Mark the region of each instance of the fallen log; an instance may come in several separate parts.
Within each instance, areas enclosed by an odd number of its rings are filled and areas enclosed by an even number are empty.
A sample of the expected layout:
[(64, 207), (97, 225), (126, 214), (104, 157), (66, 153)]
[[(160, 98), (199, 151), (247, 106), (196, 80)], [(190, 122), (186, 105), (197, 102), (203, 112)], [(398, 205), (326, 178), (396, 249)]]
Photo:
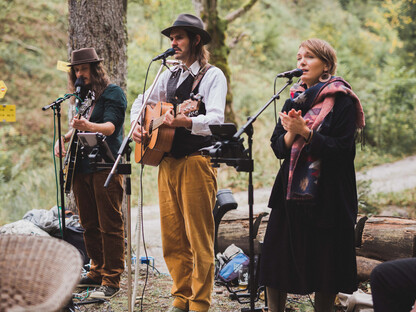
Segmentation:
[[(218, 252), (222, 253), (229, 245), (234, 244), (243, 250), (247, 256), (249, 253), (249, 217), (247, 211), (232, 210), (225, 214), (219, 225), (217, 238)], [(262, 212), (253, 216), (254, 222), (254, 234), (256, 238), (254, 240), (254, 250), (255, 254), (260, 253), (260, 244), (263, 240), (267, 225), (268, 217), (268, 212)]]
[(416, 230), (416, 220), (396, 217), (370, 217), (365, 223), (362, 233), (361, 242), (361, 246), (357, 247), (357, 255), (382, 261), (394, 260), (394, 259), (414, 257), (416, 256), (416, 246), (415, 242)]
[[(359, 216), (355, 232), (356, 236), (357, 270), (358, 277), (361, 282), (369, 279), (371, 272), (375, 266), (385, 261), (412, 257), (416, 257), (416, 220), (397, 217), (371, 217)], [(249, 254), (249, 231), (248, 212), (233, 210), (225, 214), (219, 226), (218, 233), (218, 246), (219, 252), (223, 252), (229, 245), (234, 244), (242, 249), (247, 254)], [(269, 215), (260, 217), (260, 213), (253, 217), (257, 220), (258, 230), (254, 243), (255, 253), (258, 254), (260, 250), (260, 244), (263, 240), (267, 225)]]
[(356, 257), (357, 265), (357, 277), (360, 283), (361, 282), (366, 281), (370, 279), (370, 275), (372, 271), (377, 265), (383, 263), (380, 261), (376, 260), (359, 256)]

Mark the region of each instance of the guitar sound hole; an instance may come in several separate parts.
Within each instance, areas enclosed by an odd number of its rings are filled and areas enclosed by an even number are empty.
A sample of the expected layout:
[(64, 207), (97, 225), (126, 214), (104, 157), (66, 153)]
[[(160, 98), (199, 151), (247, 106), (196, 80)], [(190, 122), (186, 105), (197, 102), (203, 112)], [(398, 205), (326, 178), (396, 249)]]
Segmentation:
[(153, 120), (151, 120), (149, 126), (148, 136), (151, 136), (153, 131)]

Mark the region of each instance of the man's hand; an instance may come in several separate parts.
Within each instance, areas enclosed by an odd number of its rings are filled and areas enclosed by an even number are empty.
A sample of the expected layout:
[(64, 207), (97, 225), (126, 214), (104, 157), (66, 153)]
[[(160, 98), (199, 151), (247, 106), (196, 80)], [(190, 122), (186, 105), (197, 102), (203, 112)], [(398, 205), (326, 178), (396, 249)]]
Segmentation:
[(66, 154), (64, 139), (62, 136), (60, 139), (61, 140), (62, 148), (62, 156), (61, 155), (60, 151), (59, 150), (59, 140), (56, 141), (54, 148), (54, 152), (56, 157), (60, 157), (64, 157)]
[(91, 129), (90, 122), (85, 118), (81, 116), (79, 119), (78, 116), (76, 116), (72, 119), (71, 124), (72, 128), (82, 131), (91, 131)]
[(163, 122), (163, 124), (164, 124), (170, 127), (183, 127), (188, 128), (188, 129), (192, 127), (192, 119), (189, 117), (181, 113), (176, 115), (176, 117), (173, 116), (173, 108), (170, 109), (170, 110), (166, 112)]
[(147, 139), (148, 135), (148, 132), (142, 127), (138, 124), (137, 124), (132, 134), (132, 139), (137, 143), (141, 144), (143, 140)]

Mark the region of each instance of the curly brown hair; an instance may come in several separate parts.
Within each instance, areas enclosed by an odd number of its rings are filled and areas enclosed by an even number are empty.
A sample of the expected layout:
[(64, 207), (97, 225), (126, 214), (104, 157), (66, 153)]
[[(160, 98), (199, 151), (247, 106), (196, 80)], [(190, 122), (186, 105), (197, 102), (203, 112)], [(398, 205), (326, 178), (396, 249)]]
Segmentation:
[[(102, 63), (103, 62), (97, 62), (93, 63), (90, 63), (90, 76), (92, 89), (95, 93), (96, 100), (98, 99), (105, 89), (110, 83), (110, 79)], [(70, 92), (74, 92), (75, 88), (74, 86), (77, 78), (75, 74), (74, 68), (72, 65), (69, 74), (69, 88)]]

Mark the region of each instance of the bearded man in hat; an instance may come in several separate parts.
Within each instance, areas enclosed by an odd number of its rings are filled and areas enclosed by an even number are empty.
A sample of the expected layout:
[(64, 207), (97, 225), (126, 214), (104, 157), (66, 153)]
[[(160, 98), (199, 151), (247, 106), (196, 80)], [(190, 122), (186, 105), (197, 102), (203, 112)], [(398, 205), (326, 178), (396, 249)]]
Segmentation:
[[(113, 175), (108, 188), (104, 188), (104, 184), (111, 169), (101, 170), (91, 166), (87, 155), (82, 155), (78, 151), (73, 182), (73, 191), (80, 218), (81, 224), (85, 230), (84, 239), (87, 253), (91, 260), (91, 268), (87, 275), (81, 279), (79, 287), (100, 287), (95, 291), (89, 297), (108, 299), (112, 297), (120, 290), (120, 277), (124, 269), (124, 229), (121, 211), (123, 192), (122, 175)], [(87, 97), (95, 98), (85, 116), (81, 117), (75, 116), (71, 122), (72, 128), (82, 132), (99, 132), (106, 136), (106, 142), (115, 157), (122, 143), (123, 129), (127, 101), (123, 90), (118, 86), (111, 83), (104, 67), (94, 48), (84, 48), (72, 51), (69, 78), (70, 91), (75, 91), (75, 81), (83, 81), (80, 97), (83, 101)], [(65, 149), (60, 153), (58, 140), (55, 145), (55, 155), (59, 157), (65, 156)], [(69, 142), (73, 131), (71, 130), (61, 138), (63, 144)]]
[[(155, 105), (158, 101), (178, 104), (190, 99), (190, 92), (202, 95), (202, 101), (197, 116), (190, 117), (181, 113), (175, 115), (171, 112), (166, 114), (163, 121), (164, 125), (175, 129), (171, 151), (164, 156), (159, 166), (158, 183), (162, 241), (164, 258), (173, 280), (171, 292), (175, 298), (170, 311), (176, 312), (189, 311), (208, 311), (211, 303), (211, 295), (214, 279), (214, 227), (213, 210), (217, 193), (216, 170), (211, 166), (209, 157), (203, 157), (199, 150), (212, 144), (211, 132), (208, 125), (223, 123), (227, 88), (226, 78), (220, 69), (208, 63), (209, 54), (205, 46), (212, 39), (205, 30), (201, 18), (188, 14), (180, 14), (172, 26), (163, 30), (162, 34), (168, 37), (175, 52), (174, 57), (183, 63), (169, 71), (163, 72), (148, 100), (147, 105)], [(143, 95), (139, 95), (133, 104), (131, 112), (132, 127), (141, 109)], [(138, 124), (132, 135), (134, 141), (139, 143), (146, 139), (147, 132)], [(149, 90), (144, 94), (147, 97)]]

